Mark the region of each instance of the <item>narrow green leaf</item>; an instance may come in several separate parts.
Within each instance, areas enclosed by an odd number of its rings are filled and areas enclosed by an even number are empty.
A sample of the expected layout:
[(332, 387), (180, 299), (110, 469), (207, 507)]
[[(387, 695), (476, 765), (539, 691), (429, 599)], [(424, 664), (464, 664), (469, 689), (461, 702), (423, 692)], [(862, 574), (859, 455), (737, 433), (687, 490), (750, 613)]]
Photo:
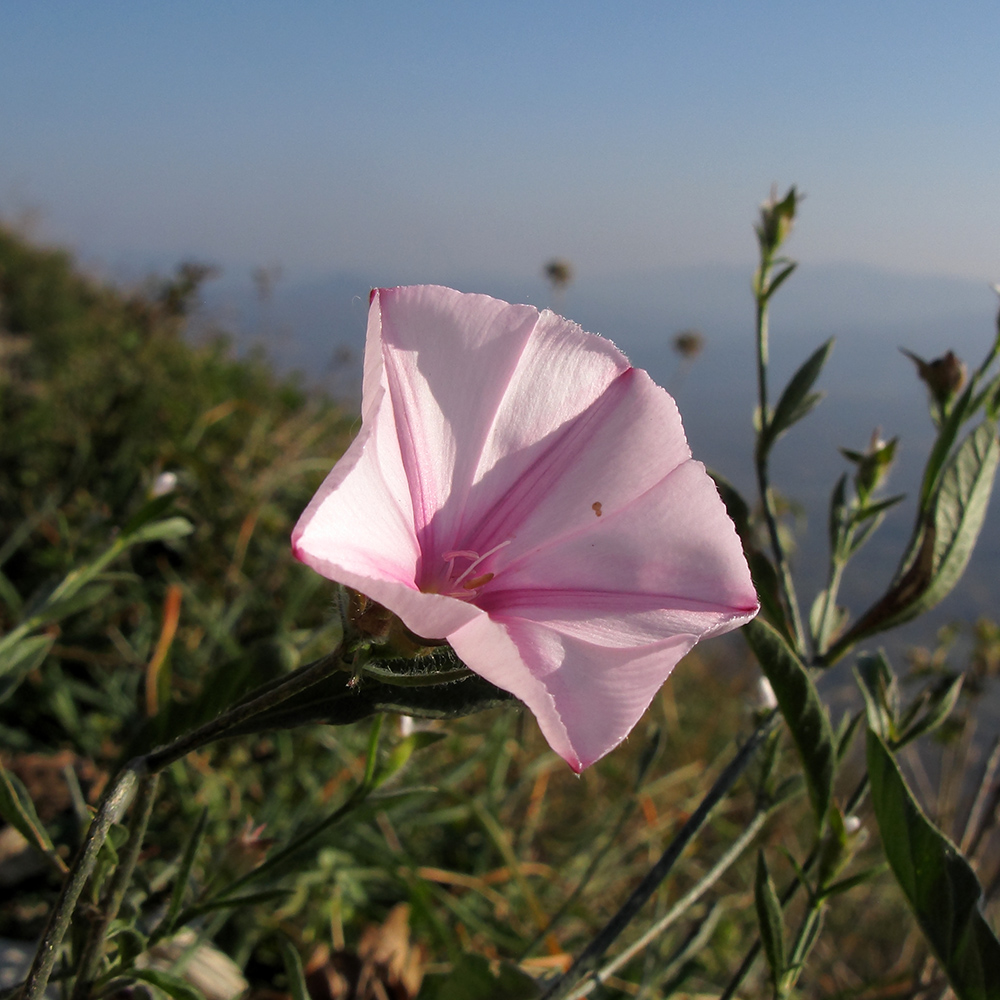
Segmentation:
[(11, 581), (1, 570), (0, 572), (0, 599), (14, 618), (20, 617), (23, 607), (23, 600)]
[(789, 262), (777, 275), (771, 279), (764, 297), (764, 301), (769, 300), (779, 288), (795, 270), (797, 266), (797, 262)]
[(872, 880), (884, 874), (888, 869), (887, 864), (880, 864), (865, 869), (853, 875), (825, 887), (819, 895), (821, 899), (824, 899), (847, 892), (856, 887)]
[(124, 544), (129, 545), (159, 541), (174, 540), (189, 535), (194, 529), (193, 524), (185, 518), (180, 516), (175, 516), (166, 519), (143, 524), (129, 534), (121, 536)]
[(111, 593), (113, 588), (109, 584), (98, 579), (70, 592), (59, 598), (53, 599), (46, 603), (39, 612), (39, 617), (46, 622), (57, 622), (102, 603)]
[(899, 694), (897, 681), (883, 650), (875, 654), (867, 654), (860, 657), (854, 671), (860, 689), (864, 699), (868, 726), (876, 731), (886, 742), (891, 742), (896, 736), (896, 722), (899, 712)]
[(934, 606), (950, 592), (964, 571), (978, 537), (991, 495), (1000, 453), (996, 427), (991, 423), (983, 423), (965, 439), (943, 475), (940, 489), (935, 501), (932, 521), (934, 552), (932, 580), (913, 613), (918, 614)]
[(750, 518), (750, 508), (738, 491), (721, 475), (713, 471), (711, 474), (743, 545), (745, 554), (751, 571), (753, 582), (761, 603), (761, 614), (791, 642), (791, 626), (787, 619), (781, 600), (778, 576), (773, 564), (767, 556), (756, 548)]
[(884, 515), (876, 514), (870, 519), (865, 521), (861, 529), (852, 539), (849, 548), (845, 554), (846, 558), (850, 559), (862, 548), (881, 525), (884, 519)]
[(24, 678), (43, 662), (55, 641), (55, 635), (42, 634), (23, 638), (0, 658), (0, 703), (9, 697)]
[(209, 913), (229, 909), (245, 911), (254, 906), (272, 903), (285, 899), (294, 891), (290, 889), (271, 889), (258, 892), (226, 897), (192, 905), (183, 910), (176, 921), (177, 926), (184, 926), (194, 919)]
[(831, 558), (840, 551), (842, 534), (844, 529), (847, 511), (846, 495), (847, 491), (848, 476), (845, 472), (838, 480), (831, 495), (828, 523), (828, 536)]
[(167, 914), (162, 925), (164, 933), (170, 933), (174, 928), (187, 889), (191, 871), (199, 848), (205, 835), (209, 809), (205, 807), (201, 812), (191, 833), (186, 842), (176, 877)]
[(763, 851), (758, 851), (754, 890), (754, 895), (761, 943), (770, 968), (772, 982), (776, 989), (786, 973), (786, 958), (782, 909), (775, 887), (767, 866)]
[(780, 708), (801, 757), (813, 807), (820, 827), (825, 823), (830, 802), (836, 763), (836, 748), (828, 716), (807, 670), (785, 639), (772, 627), (758, 617), (743, 628), (742, 632), (771, 684)]
[(765, 451), (786, 431), (796, 422), (808, 414), (822, 398), (822, 394), (810, 392), (828, 357), (833, 345), (833, 338), (830, 338), (807, 359), (794, 374), (782, 394), (768, 423)]
[(895, 748), (901, 747), (936, 729), (947, 719), (957, 702), (964, 680), (964, 675), (959, 674), (952, 677), (945, 677), (931, 689), (924, 692), (904, 719), (900, 723), (901, 734)]
[(940, 962), (959, 1000), (998, 1000), (1000, 996), (1000, 943), (981, 912), (982, 889), (974, 872), (957, 848), (931, 823), (918, 806), (887, 746), (873, 729), (868, 732), (867, 755), (872, 801), (886, 857), (925, 937)]
[(861, 639), (910, 620), (935, 606), (952, 590), (964, 571), (979, 535), (992, 491), (1000, 454), (996, 427), (990, 423), (982, 423), (966, 437), (942, 474), (939, 489), (904, 558), (894, 580), (884, 596), (869, 609), (836, 645), (834, 653), (840, 655)]
[(402, 769), (416, 750), (422, 749), (439, 741), (445, 737), (445, 733), (417, 731), (411, 734), (398, 742), (388, 754), (386, 760), (379, 765), (372, 780), (372, 785), (375, 789), (385, 783)]
[(876, 515), (884, 512), (901, 502), (906, 498), (906, 494), (898, 494), (872, 504), (871, 504), (856, 512), (854, 519), (854, 523), (859, 523)]
[(158, 518), (174, 505), (176, 498), (172, 492), (152, 498), (145, 503), (127, 523), (122, 530), (122, 535), (129, 536)]
[(7, 771), (0, 763), (0, 815), (8, 824), (16, 829), (34, 849), (40, 852), (64, 874), (68, 869), (55, 852), (54, 846), (37, 813), (28, 791), (17, 776)]
[(310, 995), (305, 980), (304, 972), (300, 956), (291, 941), (285, 937), (281, 939), (281, 949), (288, 990), (293, 1000), (310, 1000)]
[(864, 717), (863, 712), (857, 712), (847, 720), (845, 717), (845, 723), (838, 732), (836, 737), (837, 741), (837, 756), (838, 760), (843, 760), (849, 750), (854, 737)]

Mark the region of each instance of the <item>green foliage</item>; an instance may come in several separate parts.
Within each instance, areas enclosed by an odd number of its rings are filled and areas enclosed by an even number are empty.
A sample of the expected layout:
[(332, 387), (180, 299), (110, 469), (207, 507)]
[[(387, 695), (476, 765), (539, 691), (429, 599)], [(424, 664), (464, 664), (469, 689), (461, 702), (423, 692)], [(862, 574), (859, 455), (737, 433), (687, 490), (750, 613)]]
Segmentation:
[(778, 438), (795, 424), (809, 414), (823, 398), (823, 393), (811, 391), (825, 364), (834, 343), (832, 337), (813, 353), (792, 376), (760, 436), (758, 448), (765, 454)]
[[(77, 271), (67, 253), (36, 248), (10, 231), (0, 229), (0, 426), (0, 541), (0, 643), (0, 734), (22, 750), (69, 744), (88, 757), (108, 758), (142, 725), (164, 735), (186, 715), (179, 707), (197, 700), (211, 671), (226, 667), (227, 690), (239, 690), (280, 673), (337, 639), (335, 631), (315, 631), (330, 616), (321, 581), (293, 561), (286, 542), (293, 522), (346, 442), (350, 420), (334, 404), (272, 374), (261, 358), (233, 361), (221, 336), (196, 346), (186, 338), (187, 318), (208, 269), (184, 264), (174, 279), (132, 293), (103, 285)], [(155, 677), (148, 672), (158, 642), (166, 633), (166, 596), (171, 585), (180, 589), (179, 619)], [(158, 683), (167, 699), (144, 699), (162, 717), (144, 722), (141, 702), (145, 683)], [(163, 497), (150, 494), (161, 472), (175, 476), (176, 488)], [(86, 704), (90, 713), (85, 725), (77, 707)]]
[(955, 846), (924, 816), (909, 790), (886, 744), (875, 730), (868, 730), (867, 758), (873, 805), (887, 859), (927, 939), (934, 950), (960, 1000), (991, 1000), (1000, 996), (1000, 943), (980, 911), (982, 889), (974, 872)]
[(800, 754), (817, 823), (821, 825), (825, 822), (832, 792), (837, 753), (829, 718), (806, 669), (782, 636), (764, 621), (756, 618), (742, 630), (770, 684)]

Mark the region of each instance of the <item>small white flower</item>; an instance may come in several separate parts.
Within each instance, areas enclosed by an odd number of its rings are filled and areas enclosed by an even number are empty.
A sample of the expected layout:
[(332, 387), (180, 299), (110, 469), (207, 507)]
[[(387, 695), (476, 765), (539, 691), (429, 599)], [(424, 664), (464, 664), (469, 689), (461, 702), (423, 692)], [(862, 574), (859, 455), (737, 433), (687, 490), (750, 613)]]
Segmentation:
[(778, 704), (773, 688), (768, 678), (761, 676), (758, 681), (755, 698), (756, 705), (761, 709), (766, 710), (770, 710), (776, 708)]
[(154, 481), (151, 488), (150, 493), (152, 497), (159, 497), (172, 492), (176, 489), (178, 482), (178, 477), (176, 473), (171, 471), (167, 471), (159, 474)]

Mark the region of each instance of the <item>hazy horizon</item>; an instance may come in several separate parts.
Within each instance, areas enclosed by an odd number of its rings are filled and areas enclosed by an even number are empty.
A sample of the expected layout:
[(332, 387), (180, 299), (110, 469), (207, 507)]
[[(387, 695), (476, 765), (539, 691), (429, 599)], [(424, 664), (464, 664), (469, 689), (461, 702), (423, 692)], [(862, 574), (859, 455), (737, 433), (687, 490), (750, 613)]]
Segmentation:
[(771, 185), (798, 184), (807, 195), (789, 252), (808, 262), (851, 261), (909, 273), (952, 275), (985, 282), (1000, 279), (1000, 200), (996, 195), (1000, 69), (993, 53), (1000, 8), (983, 0), (945, 7), (923, 0), (807, 5), (768, 0), (749, 6), (725, 0), (691, 4), (518, 1), (493, 6), (387, 1), (374, 7), (307, 0), (291, 6), (268, 0), (206, 4), (185, 0), (162, 6), (103, 0), (84, 5), (40, 0), (7, 6), (0, 42), (0, 217), (39, 215), (41, 236), (72, 246), (84, 260), (133, 277), (190, 256), (241, 269), (279, 264), (294, 277), (346, 269), (439, 281), (468, 267), (514, 281), (555, 255), (573, 260), (581, 279), (714, 262), (753, 267), (755, 250), (751, 224)]

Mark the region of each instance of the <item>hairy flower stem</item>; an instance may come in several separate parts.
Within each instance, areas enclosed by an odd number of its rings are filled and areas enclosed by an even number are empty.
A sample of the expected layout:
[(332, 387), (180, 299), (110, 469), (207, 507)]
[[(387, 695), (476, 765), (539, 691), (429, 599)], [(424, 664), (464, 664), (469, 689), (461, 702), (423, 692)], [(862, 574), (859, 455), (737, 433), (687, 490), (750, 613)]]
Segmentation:
[(111, 924), (117, 916), (132, 878), (155, 801), (159, 775), (155, 773), (146, 773), (140, 778), (131, 817), (128, 840), (101, 907), (101, 911), (91, 925), (78, 966), (77, 976), (70, 1000), (86, 1000), (93, 982), (99, 971), (106, 935)]
[(635, 917), (664, 880), (690, 842), (705, 823), (714, 808), (727, 794), (752, 761), (755, 754), (777, 722), (778, 714), (775, 709), (765, 718), (718, 777), (711, 788), (654, 865), (619, 910), (576, 959), (568, 971), (551, 985), (540, 1000), (566, 1000), (575, 985), (583, 978), (591, 974), (607, 950)]
[(129, 764), (117, 777), (106, 793), (88, 831), (86, 838), (63, 885), (60, 896), (51, 912), (41, 941), (21, 992), (21, 1000), (38, 1000), (44, 994), (62, 943), (84, 887), (94, 870), (100, 850), (113, 824), (119, 821), (131, 802), (141, 778), (141, 770)]
[(758, 387), (759, 426), (755, 451), (755, 468), (759, 493), (777, 572), (782, 599), (789, 617), (797, 651), (804, 656), (806, 652), (805, 634), (791, 573), (778, 527), (778, 519), (774, 495), (769, 483), (768, 464), (770, 441), (768, 432), (772, 416), (769, 409), (767, 387), (769, 323), (769, 299), (772, 292), (771, 275), (775, 263), (772, 251), (762, 251), (760, 268), (754, 290), (756, 302), (756, 343)]
[(191, 752), (225, 736), (227, 732), (256, 715), (279, 704), (318, 682), (338, 670), (350, 670), (351, 666), (343, 663), (341, 659), (342, 646), (335, 651), (297, 670), (277, 685), (268, 685), (262, 694), (249, 698), (205, 725), (163, 747), (157, 748), (141, 758), (150, 772), (157, 772)]
[(85, 884), (94, 870), (98, 856), (112, 826), (121, 819), (132, 800), (140, 783), (191, 752), (226, 736), (231, 729), (258, 714), (277, 705), (313, 685), (338, 670), (350, 670), (351, 666), (342, 660), (343, 644), (333, 652), (301, 668), (279, 682), (264, 685), (260, 694), (253, 695), (205, 725), (165, 746), (133, 759), (120, 772), (105, 794), (51, 914), (31, 968), (21, 991), (20, 1000), (40, 1000), (50, 979), (55, 962)]

